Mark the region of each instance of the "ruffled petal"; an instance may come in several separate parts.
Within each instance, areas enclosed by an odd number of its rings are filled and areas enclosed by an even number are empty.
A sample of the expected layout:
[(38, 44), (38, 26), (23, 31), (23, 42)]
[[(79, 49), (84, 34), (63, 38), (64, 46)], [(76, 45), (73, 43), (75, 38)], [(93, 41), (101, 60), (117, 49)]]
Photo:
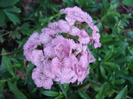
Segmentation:
[(44, 48), (44, 53), (46, 58), (51, 58), (55, 57), (55, 53), (54, 48), (50, 47), (52, 46), (46, 46), (48, 47)]
[(42, 50), (34, 50), (31, 55), (32, 59), (31, 57), (31, 61), (34, 65), (38, 66), (41, 66), (43, 64), (43, 60), (44, 58)]
[(42, 33), (39, 38), (39, 39), (42, 44), (45, 44), (51, 41), (52, 39), (53, 38), (49, 35), (45, 33)]
[(74, 36), (79, 36), (80, 32), (81, 32), (80, 29), (76, 28), (78, 27), (73, 26), (71, 29), (70, 34)]
[(60, 20), (59, 23), (59, 27), (60, 27), (62, 32), (66, 33), (70, 31), (70, 26), (68, 22), (63, 20)]
[(71, 65), (72, 63), (70, 58), (66, 57), (67, 58), (64, 58), (62, 62), (62, 66), (65, 68), (71, 68)]
[(61, 65), (59, 59), (56, 57), (52, 59), (52, 73), (58, 76), (59, 75), (61, 74)]
[(53, 83), (52, 79), (46, 79), (43, 81), (43, 85), (42, 85), (44, 89), (51, 89), (51, 87), (53, 84)]
[(87, 65), (89, 64), (88, 60), (87, 53), (83, 53), (80, 58), (80, 61), (79, 62), (82, 67), (82, 68), (87, 69)]

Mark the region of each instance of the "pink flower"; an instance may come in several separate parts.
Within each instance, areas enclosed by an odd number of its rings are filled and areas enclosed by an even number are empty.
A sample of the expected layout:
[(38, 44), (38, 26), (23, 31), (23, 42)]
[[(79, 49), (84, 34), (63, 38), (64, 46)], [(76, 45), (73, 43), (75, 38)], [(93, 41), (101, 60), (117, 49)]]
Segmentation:
[(99, 32), (99, 31), (98, 27), (92, 24), (91, 23), (90, 27), (93, 31), (94, 32)]
[(45, 79), (43, 82), (43, 88), (46, 89), (51, 89), (51, 87), (53, 84), (53, 83), (52, 79)]
[(74, 24), (76, 20), (72, 18), (68, 15), (68, 16), (65, 17), (65, 18), (70, 25), (73, 25)]
[(83, 52), (81, 56), (80, 57), (79, 64), (83, 67), (81, 68), (87, 69), (87, 65), (89, 64), (87, 53)]
[(53, 37), (53, 36), (58, 32), (53, 29), (49, 28), (44, 28), (40, 31), (42, 31), (42, 33), (47, 34)]
[(43, 62), (44, 58), (42, 50), (33, 50), (31, 54), (31, 61), (34, 65), (39, 66), (43, 65)]
[[(50, 28), (50, 32), (52, 31), (54, 31), (55, 34), (58, 33), (62, 32), (61, 31), (60, 26), (59, 28), (59, 23), (57, 22), (52, 22), (54, 23), (49, 23), (48, 26)], [(50, 34), (52, 33), (49, 33), (49, 35)]]
[(68, 57), (72, 49), (71, 48), (68, 42), (67, 43), (67, 39), (65, 39), (61, 41), (55, 46), (55, 52), (56, 56), (60, 58), (61, 59), (65, 57)]
[(38, 45), (40, 45), (39, 37), (40, 35), (36, 32), (32, 34), (24, 46), (24, 54), (27, 60), (30, 61), (31, 61), (31, 57), (32, 51), (36, 49)]
[(37, 87), (42, 87), (46, 89), (50, 89), (53, 84), (53, 83), (52, 79), (45, 77), (42, 70), (39, 68), (35, 68), (32, 73), (32, 79), (34, 80)]
[(61, 84), (68, 83), (72, 82), (71, 81), (75, 76), (76, 75), (75, 72), (68, 68), (63, 68), (62, 70), (61, 79), (61, 81), (60, 79)]
[(83, 81), (85, 78), (89, 73), (89, 69), (83, 70), (78, 69), (78, 84), (80, 84), (81, 82), (81, 85)]
[(92, 41), (94, 41), (94, 46), (95, 48), (100, 47), (101, 47), (100, 38), (100, 34), (98, 33), (92, 33)]
[(80, 29), (74, 26), (72, 26), (71, 29), (70, 34), (73, 36), (79, 36), (81, 31), (80, 30)]
[(59, 25), (58, 22), (52, 22), (54, 23), (49, 23), (48, 26), (49, 27), (52, 29), (59, 29)]
[(89, 22), (87, 21), (92, 22), (92, 20), (91, 16), (87, 13), (83, 11), (79, 8), (76, 6), (72, 8), (61, 9), (60, 11), (63, 13), (67, 14), (66, 19), (72, 26), (75, 22), (77, 20), (80, 22), (87, 22), (85, 21)]
[(70, 30), (70, 24), (66, 21), (62, 20), (59, 20), (58, 24), (59, 22), (59, 27), (60, 27), (62, 32), (65, 33), (69, 32)]
[(42, 33), (39, 38), (39, 39), (42, 45), (43, 43), (45, 46), (45, 44), (50, 42), (52, 39), (52, 37), (46, 33)]
[(88, 44), (90, 41), (90, 37), (89, 36), (85, 30), (81, 30), (79, 37), (79, 39), (78, 39), (81, 44)]
[(65, 40), (65, 38), (61, 35), (57, 35), (56, 38), (53, 38), (50, 44), (51, 44), (52, 47), (54, 47), (61, 42)]
[(46, 58), (54, 58), (55, 56), (55, 52), (53, 47), (49, 46), (48, 46), (44, 48), (44, 53)]
[[(89, 68), (87, 66), (95, 61), (95, 59), (88, 48), (88, 44), (93, 44), (95, 48), (100, 47), (101, 45), (100, 40), (100, 36), (98, 28), (92, 23), (92, 19), (90, 15), (79, 8), (75, 6), (74, 8), (69, 7), (65, 9), (63, 9), (59, 10), (63, 13), (67, 14), (65, 18), (67, 20), (60, 20), (57, 22), (50, 23), (48, 24), (48, 28), (43, 28), (41, 31), (41, 35), (36, 32), (31, 35), (28, 40), (24, 46), (24, 54), (27, 60), (32, 62), (32, 63), (37, 67), (33, 69), (32, 74), (32, 78), (34, 81), (37, 87), (42, 87), (45, 89), (50, 89), (53, 84), (53, 81), (60, 82), (61, 84), (68, 83), (74, 83), (78, 80), (78, 84), (82, 83), (85, 78), (89, 73)], [(85, 30), (86, 26), (90, 28), (93, 32), (88, 34)], [(77, 22), (79, 22), (81, 26), (78, 29)], [(86, 25), (84, 29), (83, 25)]]
[(62, 62), (63, 69), (64, 68), (71, 68), (72, 62), (70, 58), (69, 57), (65, 57)]
[(60, 60), (56, 57), (52, 59), (52, 65), (51, 63), (52, 69), (52, 73), (56, 75), (57, 76), (61, 74), (61, 64)]

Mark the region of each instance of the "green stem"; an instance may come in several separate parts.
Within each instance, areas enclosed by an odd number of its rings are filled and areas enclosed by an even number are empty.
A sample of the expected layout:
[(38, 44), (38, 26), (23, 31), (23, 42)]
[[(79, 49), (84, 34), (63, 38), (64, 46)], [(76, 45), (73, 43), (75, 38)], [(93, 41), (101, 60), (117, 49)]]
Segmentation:
[(11, 33), (9, 32), (6, 33), (1, 35), (2, 36), (4, 36)]
[[(50, 22), (51, 20), (63, 14), (64, 13), (60, 12), (59, 13), (54, 15), (49, 18), (47, 18), (48, 21), (47, 22)], [(43, 23), (42, 24), (43, 26), (46, 22), (45, 22)]]

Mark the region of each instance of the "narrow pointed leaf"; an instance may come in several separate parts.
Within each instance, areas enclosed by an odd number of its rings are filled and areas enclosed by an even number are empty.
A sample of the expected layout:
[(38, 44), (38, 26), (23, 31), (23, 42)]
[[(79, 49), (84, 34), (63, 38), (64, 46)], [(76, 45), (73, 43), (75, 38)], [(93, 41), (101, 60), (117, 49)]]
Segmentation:
[(127, 91), (127, 86), (125, 86), (118, 94), (115, 98), (116, 99), (126, 99)]
[(15, 95), (17, 99), (27, 99), (25, 95), (16, 87), (18, 86), (15, 86), (12, 82), (8, 81), (8, 84), (9, 88), (14, 95)]

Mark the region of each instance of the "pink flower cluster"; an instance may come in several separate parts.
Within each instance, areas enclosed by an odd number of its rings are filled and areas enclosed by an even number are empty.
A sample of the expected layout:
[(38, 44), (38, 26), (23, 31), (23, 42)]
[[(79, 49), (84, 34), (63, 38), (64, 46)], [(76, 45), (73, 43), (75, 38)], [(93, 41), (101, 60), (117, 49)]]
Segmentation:
[[(88, 13), (84, 12), (79, 8), (78, 7), (74, 7), (72, 8), (60, 9), (61, 12), (66, 14), (65, 20), (60, 20), (57, 22), (55, 22), (48, 24), (48, 28), (45, 28), (41, 29), (42, 33), (40, 34), (36, 32), (32, 34), (24, 46), (24, 54), (27, 60), (32, 62), (36, 67), (35, 69), (34, 67), (32, 74), (32, 78), (34, 81), (37, 87), (42, 87), (46, 89), (50, 89), (53, 84), (53, 81), (60, 82), (61, 84), (68, 83), (75, 83), (77, 80), (78, 84), (82, 83), (86, 76), (89, 72), (89, 68), (87, 68), (87, 64), (94, 62), (95, 60), (93, 56), (90, 52), (88, 48), (88, 43), (89, 45), (94, 44), (95, 49), (96, 48), (101, 46), (101, 45), (99, 41), (100, 37), (98, 28), (92, 23), (92, 19), (90, 15)], [(85, 28), (86, 27), (92, 30), (92, 34), (88, 34)], [(81, 25), (85, 23), (87, 23), (85, 27)], [(79, 24), (79, 26), (76, 25)]]

